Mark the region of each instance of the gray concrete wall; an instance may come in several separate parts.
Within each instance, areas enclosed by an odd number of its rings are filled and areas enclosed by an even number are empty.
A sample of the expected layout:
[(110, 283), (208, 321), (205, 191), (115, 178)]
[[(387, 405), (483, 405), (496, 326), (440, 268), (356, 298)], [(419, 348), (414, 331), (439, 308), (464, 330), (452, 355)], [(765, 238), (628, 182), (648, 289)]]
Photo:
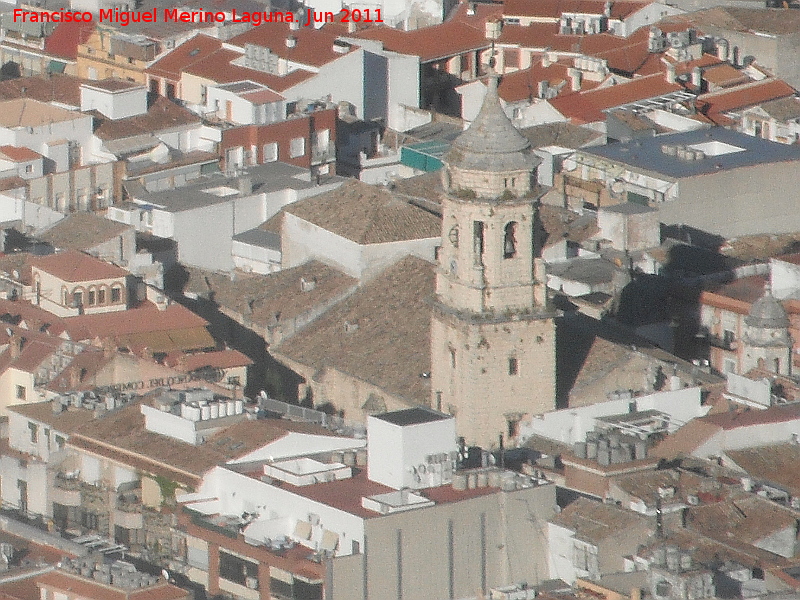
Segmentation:
[(361, 556), (333, 560), (332, 600), (388, 600), (394, 598), (405, 600), (474, 597), (491, 588), (524, 581), (534, 585), (548, 578), (546, 521), (555, 513), (555, 486), (549, 485), (510, 492), (498, 492), (472, 499), (370, 519), (366, 523), (366, 560)]

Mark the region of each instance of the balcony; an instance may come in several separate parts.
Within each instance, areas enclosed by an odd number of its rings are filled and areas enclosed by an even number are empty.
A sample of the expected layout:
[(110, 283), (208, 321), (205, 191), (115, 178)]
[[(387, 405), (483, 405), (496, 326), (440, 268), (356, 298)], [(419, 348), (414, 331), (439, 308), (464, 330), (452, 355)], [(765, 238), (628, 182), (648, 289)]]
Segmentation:
[(124, 505), (114, 510), (114, 524), (127, 529), (143, 529), (143, 518), (141, 506), (131, 505)]
[(80, 481), (76, 479), (67, 479), (60, 475), (55, 478), (55, 485), (52, 491), (52, 502), (69, 507), (77, 507), (81, 506), (81, 491), (82, 485)]
[(330, 143), (325, 147), (321, 148), (317, 146), (312, 146), (311, 157), (311, 165), (319, 165), (335, 161), (336, 157), (336, 151), (334, 143)]

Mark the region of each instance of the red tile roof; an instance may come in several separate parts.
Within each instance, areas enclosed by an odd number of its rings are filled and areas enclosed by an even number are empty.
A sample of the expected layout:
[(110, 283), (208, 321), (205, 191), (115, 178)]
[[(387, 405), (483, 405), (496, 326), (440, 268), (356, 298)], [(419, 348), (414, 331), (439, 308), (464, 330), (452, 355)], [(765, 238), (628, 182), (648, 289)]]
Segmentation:
[(724, 113), (751, 107), (769, 101), (794, 95), (796, 91), (787, 83), (782, 80), (770, 78), (760, 81), (702, 95), (697, 98), (697, 105), (698, 111), (715, 121), (724, 117)]
[[(344, 55), (333, 50), (337, 36), (323, 29), (318, 30), (311, 27), (302, 26), (296, 30), (290, 30), (290, 23), (276, 22), (263, 24), (230, 39), (228, 43), (242, 48), (249, 43), (269, 48), (270, 52), (294, 62), (315, 67), (320, 67)], [(286, 46), (286, 40), (290, 35), (295, 38), (295, 44), (292, 48)]]
[(182, 72), (194, 63), (202, 61), (213, 53), (219, 51), (222, 46), (222, 41), (206, 35), (198, 34), (177, 47), (147, 68), (145, 72), (154, 75), (179, 80)]
[(683, 89), (681, 85), (669, 83), (661, 73), (649, 76), (637, 78), (628, 82), (608, 87), (595, 89), (554, 99), (550, 103), (563, 115), (574, 122), (581, 123), (590, 123), (605, 120), (603, 110), (642, 100), (656, 97)]
[(72, 282), (78, 282), (125, 277), (129, 273), (121, 268), (84, 253), (72, 249), (64, 252), (31, 259), (30, 264), (65, 281)]
[(89, 38), (94, 28), (94, 22), (85, 23), (83, 22), (61, 22), (56, 27), (50, 36), (46, 37), (44, 48), (46, 52), (53, 55), (71, 60), (76, 60), (77, 56), (78, 46), (85, 43)]
[(719, 413), (702, 417), (704, 422), (721, 427), (726, 430), (765, 424), (783, 423), (789, 421), (800, 420), (800, 403), (784, 405), (776, 405), (764, 410), (754, 409), (748, 409), (731, 412)]
[[(605, 0), (537, 0), (533, 2), (529, 0), (506, 0), (503, 11), (504, 17), (515, 17), (519, 16), (534, 17), (560, 18), (562, 13), (580, 13), (601, 15), (604, 11)], [(611, 17), (617, 19), (623, 19), (647, 5), (649, 2), (619, 1), (611, 2)]]
[(56, 591), (69, 592), (71, 596), (76, 594), (80, 597), (87, 600), (188, 600), (190, 594), (186, 591), (163, 581), (153, 586), (135, 589), (126, 589), (97, 582), (90, 579), (58, 571), (52, 571), (36, 577), (37, 584), (41, 587)]
[(205, 367), (219, 368), (223, 369), (250, 365), (254, 362), (248, 357), (239, 351), (231, 349), (221, 351), (207, 352), (188, 355), (183, 359), (183, 368), (189, 372)]
[(277, 92), (281, 92), (312, 77), (314, 73), (300, 69), (283, 76), (275, 75), (231, 64), (232, 61), (242, 56), (241, 52), (225, 49), (221, 49), (186, 67), (183, 71), (218, 83), (230, 83), (238, 81), (249, 80), (262, 84)]
[(473, 50), (488, 48), (490, 45), (486, 38), (483, 27), (476, 27), (461, 21), (449, 21), (444, 23), (411, 31), (402, 31), (388, 27), (378, 27), (365, 30), (352, 35), (358, 38), (377, 40), (383, 42), (385, 49), (404, 54), (419, 56), (423, 63), (450, 57)]
[(23, 162), (41, 159), (42, 155), (28, 148), (8, 145), (0, 146), (0, 152), (12, 161)]
[[(537, 93), (539, 82), (547, 81), (551, 89), (557, 88), (560, 84), (564, 84), (559, 91), (559, 97), (573, 93), (567, 71), (572, 65), (572, 61), (552, 63), (547, 67), (543, 67), (541, 63), (537, 62), (528, 69), (514, 72), (503, 76), (498, 88), (498, 94), (505, 102), (514, 102), (535, 97)], [(597, 87), (598, 82), (584, 80), (580, 86), (583, 91)]]

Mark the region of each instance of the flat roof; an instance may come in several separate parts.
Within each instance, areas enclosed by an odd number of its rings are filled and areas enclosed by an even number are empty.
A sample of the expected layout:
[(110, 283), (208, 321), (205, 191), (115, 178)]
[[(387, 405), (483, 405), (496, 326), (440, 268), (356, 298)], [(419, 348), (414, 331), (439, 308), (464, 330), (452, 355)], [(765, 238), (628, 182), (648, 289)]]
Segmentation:
[(401, 426), (421, 424), (451, 418), (444, 414), (422, 407), (414, 407), (412, 408), (375, 415), (375, 417), (390, 423)]
[[(317, 187), (316, 182), (312, 180), (307, 169), (280, 162), (275, 162), (262, 165), (247, 167), (240, 176), (228, 177), (221, 171), (200, 178), (179, 188), (151, 193), (146, 191), (140, 186), (125, 186), (138, 203), (149, 204), (168, 212), (179, 212), (217, 204), (242, 196), (239, 191), (239, 182), (242, 177), (249, 178), (252, 184), (252, 192), (246, 196), (279, 191), (287, 189), (306, 190)], [(337, 184), (346, 181), (341, 177), (328, 175), (321, 178), (321, 185)]]
[[(720, 127), (677, 133), (583, 149), (578, 151), (586, 155), (602, 158), (629, 166), (636, 170), (645, 170), (674, 179), (685, 178), (714, 173), (720, 171), (771, 163), (800, 161), (800, 148), (766, 140)], [(664, 145), (685, 146), (690, 149), (699, 149), (705, 151), (705, 157), (697, 160), (687, 160), (666, 154), (661, 150)]]

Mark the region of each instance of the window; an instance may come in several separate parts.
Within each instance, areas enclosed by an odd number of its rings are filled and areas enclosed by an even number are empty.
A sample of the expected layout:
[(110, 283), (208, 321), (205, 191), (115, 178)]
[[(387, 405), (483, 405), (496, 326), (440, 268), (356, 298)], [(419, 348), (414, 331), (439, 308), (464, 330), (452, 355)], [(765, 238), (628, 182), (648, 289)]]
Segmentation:
[(723, 335), (723, 343), (726, 348), (731, 348), (735, 338), (733, 331), (729, 330), (724, 330)]
[(134, 62), (135, 62), (133, 57), (129, 57), (127, 58), (128, 64), (134, 64)]
[(105, 304), (106, 300), (106, 293), (105, 289), (99, 289), (97, 293), (97, 300), (98, 304)]
[(449, 349), (451, 362), (451, 367), (454, 368), (456, 367), (456, 351), (453, 347)]
[(83, 304), (83, 292), (81, 291), (74, 291), (73, 293), (73, 297), (74, 305), (77, 306), (82, 306)]
[(297, 158), (303, 156), (305, 153), (305, 139), (301, 137), (293, 138), (290, 142), (290, 158)]
[(517, 252), (516, 245), (516, 231), (517, 223), (512, 221), (505, 226), (504, 235), (503, 257), (507, 259), (515, 257)]
[(96, 304), (96, 293), (93, 289), (88, 292), (88, 303), (91, 307), (92, 306)]
[(219, 577), (240, 585), (246, 585), (251, 589), (258, 589), (258, 564), (220, 550), (219, 553)]
[(25, 173), (32, 173), (33, 169), (33, 165), (29, 164), (25, 166)]
[(115, 287), (111, 289), (111, 302), (113, 303), (117, 303), (121, 301), (121, 288), (117, 287)]
[(518, 370), (518, 362), (517, 358), (508, 358), (508, 375), (517, 375), (519, 371)]
[(25, 386), (17, 385), (16, 388), (16, 398), (20, 400), (25, 400), (26, 398), (26, 390)]
[(263, 145), (263, 157), (262, 162), (265, 163), (270, 162), (274, 162), (278, 160), (278, 144), (275, 142), (267, 144)]
[(55, 442), (57, 450), (63, 450), (64, 445), (65, 443), (65, 439), (63, 436), (59, 435), (55, 435)]
[(32, 422), (28, 422), (28, 426), (30, 439), (30, 442), (35, 444), (38, 443), (38, 434), (39, 428), (38, 424)]
[(473, 250), (475, 258), (475, 262), (479, 263), (484, 251), (484, 223), (481, 221), (473, 221)]
[(81, 524), (84, 528), (92, 530), (97, 530), (99, 521), (98, 514), (90, 511), (85, 511), (82, 516)]

